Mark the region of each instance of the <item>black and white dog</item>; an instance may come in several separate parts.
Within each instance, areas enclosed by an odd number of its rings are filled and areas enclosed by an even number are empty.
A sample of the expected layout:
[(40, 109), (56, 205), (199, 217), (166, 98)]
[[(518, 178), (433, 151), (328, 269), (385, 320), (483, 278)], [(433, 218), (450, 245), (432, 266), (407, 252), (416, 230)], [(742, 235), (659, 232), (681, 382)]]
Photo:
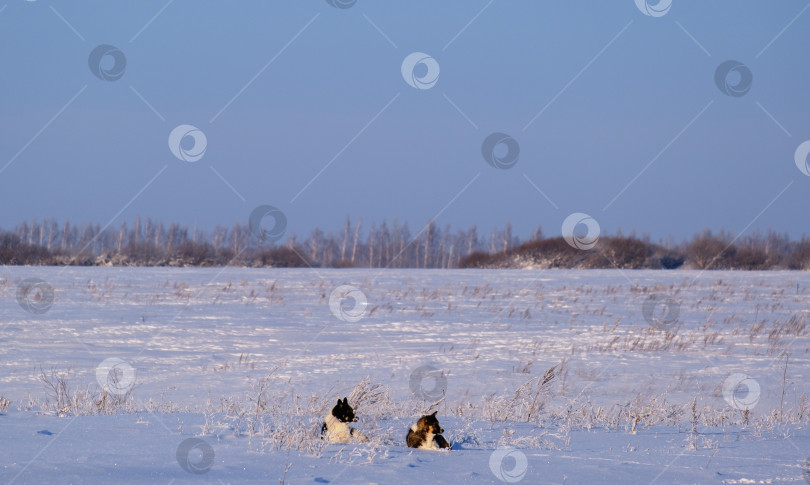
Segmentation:
[(444, 432), (439, 423), (436, 417), (436, 410), (432, 414), (422, 416), (409, 430), (406, 437), (407, 447), (431, 450), (439, 450), (445, 448), (452, 448), (441, 434)]
[(351, 427), (348, 423), (354, 422), (358, 421), (352, 408), (348, 403), (346, 397), (342, 401), (338, 399), (330, 414), (325, 417), (321, 430), (322, 439), (335, 443), (348, 443), (353, 441), (366, 442), (367, 438), (359, 431)]

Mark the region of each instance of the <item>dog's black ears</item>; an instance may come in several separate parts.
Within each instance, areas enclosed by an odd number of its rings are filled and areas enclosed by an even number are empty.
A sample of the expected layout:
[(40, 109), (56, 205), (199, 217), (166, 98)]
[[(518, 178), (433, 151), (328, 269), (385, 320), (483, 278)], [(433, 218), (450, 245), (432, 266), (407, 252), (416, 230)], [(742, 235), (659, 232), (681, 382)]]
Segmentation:
[(342, 402), (339, 398), (337, 401), (337, 405), (341, 405), (342, 403)]
[(437, 413), (437, 411), (433, 411), (435, 412), (430, 415), (431, 416), (435, 417)]

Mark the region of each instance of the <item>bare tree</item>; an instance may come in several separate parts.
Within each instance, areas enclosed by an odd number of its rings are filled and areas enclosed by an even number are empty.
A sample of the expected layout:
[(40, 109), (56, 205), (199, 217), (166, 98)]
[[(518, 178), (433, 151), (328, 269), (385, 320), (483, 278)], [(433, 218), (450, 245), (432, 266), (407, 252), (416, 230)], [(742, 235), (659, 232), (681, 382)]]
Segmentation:
[(123, 250), (124, 243), (124, 239), (127, 233), (127, 226), (126, 221), (122, 221), (119, 231), (118, 243), (117, 248), (117, 254), (121, 254)]
[(347, 215), (344, 228), (342, 234), (342, 240), (340, 256), (340, 261), (345, 261), (346, 257), (346, 253), (347, 245), (348, 240), (351, 229), (351, 225), (349, 216)]
[(501, 236), (502, 240), (502, 251), (507, 251), (512, 245), (512, 229), (511, 222), (507, 222)]
[(67, 249), (67, 245), (69, 237), (70, 229), (70, 225), (69, 220), (66, 220), (63, 226), (61, 245), (60, 248), (64, 253)]
[(375, 253), (375, 245), (377, 236), (376, 231), (376, 223), (372, 222), (369, 233), (368, 240), (368, 250), (369, 258), (368, 265), (371, 267), (375, 267), (375, 259), (374, 261)]
[(353, 266), (355, 263), (356, 253), (358, 245), (360, 235), (360, 231), (362, 224), (362, 219), (358, 221), (356, 226), (354, 235), (351, 256), (351, 262)]
[(388, 229), (387, 225), (385, 221), (382, 221), (380, 228), (380, 233), (379, 242), (381, 247), (380, 250), (380, 256), (379, 267), (386, 267), (389, 265), (391, 258), (391, 235)]
[(312, 232), (308, 242), (310, 249), (310, 258), (312, 261), (316, 261), (320, 260), (322, 255), (319, 253), (323, 250), (324, 242), (324, 234), (320, 229), (316, 228)]
[(422, 267), (427, 268), (429, 264), (430, 259), (429, 259), (433, 251), (434, 242), (436, 235), (436, 231), (435, 224), (434, 220), (430, 220), (424, 232), (423, 241), (424, 239), (424, 250)]

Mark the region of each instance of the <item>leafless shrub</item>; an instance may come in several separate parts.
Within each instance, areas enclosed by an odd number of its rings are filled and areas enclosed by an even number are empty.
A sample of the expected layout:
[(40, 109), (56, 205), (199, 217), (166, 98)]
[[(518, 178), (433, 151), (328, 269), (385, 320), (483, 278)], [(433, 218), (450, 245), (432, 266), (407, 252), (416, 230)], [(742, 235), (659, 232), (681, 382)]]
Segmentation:
[(736, 253), (736, 249), (726, 237), (720, 236), (713, 236), (711, 231), (706, 231), (701, 235), (696, 237), (690, 242), (686, 248), (687, 261), (693, 266), (698, 269), (728, 269), (732, 267), (733, 258)]
[(601, 241), (599, 245), (599, 250), (589, 258), (586, 267), (601, 268), (612, 267), (622, 269), (639, 269), (644, 267), (653, 252), (653, 248), (650, 244), (634, 238), (628, 237), (611, 237)]
[(256, 260), (259, 266), (264, 267), (279, 267), (290, 268), (307, 267), (311, 264), (302, 256), (303, 252), (286, 247), (282, 247), (261, 252), (256, 255)]
[[(43, 383), (49, 396), (39, 405), (43, 411), (52, 412), (58, 416), (74, 415), (79, 416), (101, 414), (113, 414), (120, 411), (127, 412), (134, 412), (136, 408), (132, 399), (133, 387), (129, 387), (124, 393), (118, 394), (109, 392), (106, 387), (98, 390), (97, 386), (87, 386), (73, 390), (69, 381), (71, 371), (59, 372), (53, 368), (47, 373), (40, 367), (39, 380)], [(115, 373), (109, 373), (113, 384), (118, 384), (120, 376)]]
[(50, 374), (46, 374), (41, 367), (39, 379), (45, 385), (48, 390), (50, 400), (46, 400), (44, 408), (54, 410), (58, 416), (64, 416), (73, 412), (77, 404), (73, 398), (68, 383), (68, 373), (57, 373), (55, 369), (51, 369)]

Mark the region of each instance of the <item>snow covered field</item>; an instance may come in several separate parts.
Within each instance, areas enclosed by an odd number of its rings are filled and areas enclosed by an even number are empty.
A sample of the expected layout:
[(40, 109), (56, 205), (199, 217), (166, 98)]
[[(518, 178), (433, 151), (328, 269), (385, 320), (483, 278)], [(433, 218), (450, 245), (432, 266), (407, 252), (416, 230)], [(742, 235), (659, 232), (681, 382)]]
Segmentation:
[[(810, 401), (810, 339), (806, 325), (810, 309), (810, 274), (790, 272), (431, 270), (338, 270), (111, 268), (3, 268), (0, 274), (0, 483), (425, 483), (751, 483), (810, 483)], [(323, 443), (318, 434), (323, 415), (344, 395), (354, 406), (369, 443), (343, 445)], [(403, 445), (407, 428), (426, 411), (436, 410), (452, 452), (412, 450)]]

